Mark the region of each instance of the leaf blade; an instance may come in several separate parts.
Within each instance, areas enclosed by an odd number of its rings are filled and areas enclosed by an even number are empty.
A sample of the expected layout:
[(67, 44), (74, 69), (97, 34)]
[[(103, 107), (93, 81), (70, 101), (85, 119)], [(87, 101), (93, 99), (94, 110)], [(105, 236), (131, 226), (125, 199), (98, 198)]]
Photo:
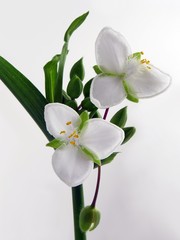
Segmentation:
[(14, 95), (27, 111), (37, 124), (49, 140), (52, 140), (53, 138), (48, 132), (46, 129), (46, 126), (44, 118), (44, 108), (47, 103), (47, 101), (45, 98), (37, 88), (20, 72), (6, 60), (2, 57), (0, 55), (0, 78), (2, 81)]
[(64, 41), (67, 42), (68, 42), (70, 38), (73, 33), (85, 20), (89, 13), (90, 12), (87, 12), (83, 14), (77, 18), (71, 23), (66, 32), (64, 36)]

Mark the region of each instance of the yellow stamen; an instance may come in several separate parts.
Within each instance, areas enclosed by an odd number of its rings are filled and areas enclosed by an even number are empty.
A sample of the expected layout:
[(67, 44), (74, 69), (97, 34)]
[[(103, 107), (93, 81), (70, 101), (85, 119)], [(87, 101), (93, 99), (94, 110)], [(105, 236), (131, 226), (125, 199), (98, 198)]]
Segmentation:
[(68, 138), (69, 138), (73, 137), (76, 133), (76, 131), (73, 132), (73, 133), (68, 136)]
[(150, 62), (150, 61), (146, 59), (142, 59), (141, 62), (143, 65), (144, 63), (149, 64)]
[(70, 144), (75, 145), (76, 145), (75, 141), (70, 141)]
[(65, 131), (61, 131), (60, 134), (65, 134), (67, 132)]
[(142, 54), (140, 55), (144, 55), (144, 52), (143, 51), (139, 52)]
[(147, 66), (148, 69), (151, 69), (151, 67)]
[(142, 59), (141, 61), (142, 65), (144, 63), (146, 63), (146, 59)]
[(75, 133), (74, 138), (78, 138), (80, 137), (76, 134)]
[(67, 124), (65, 125), (69, 125), (73, 123), (70, 121), (65, 123)]

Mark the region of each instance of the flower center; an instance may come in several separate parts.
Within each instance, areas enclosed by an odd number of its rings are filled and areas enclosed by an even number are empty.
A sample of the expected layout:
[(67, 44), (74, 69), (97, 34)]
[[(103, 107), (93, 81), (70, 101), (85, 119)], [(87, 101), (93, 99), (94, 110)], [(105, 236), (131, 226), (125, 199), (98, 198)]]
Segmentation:
[(66, 125), (70, 127), (69, 128), (68, 131), (62, 130), (61, 132), (60, 130), (60, 135), (64, 137), (67, 144), (72, 144), (70, 145), (76, 146), (78, 145), (78, 141), (79, 137), (78, 133), (76, 129), (73, 129), (72, 124), (72, 123), (73, 122), (70, 121), (66, 122)]

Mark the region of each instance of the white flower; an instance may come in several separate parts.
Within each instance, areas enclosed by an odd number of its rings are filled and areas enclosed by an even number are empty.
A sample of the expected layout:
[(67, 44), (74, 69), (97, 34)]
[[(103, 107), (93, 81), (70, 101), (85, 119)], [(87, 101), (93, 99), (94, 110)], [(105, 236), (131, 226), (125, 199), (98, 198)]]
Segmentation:
[(72, 187), (79, 185), (87, 178), (93, 168), (94, 162), (99, 163), (100, 159), (104, 159), (114, 152), (115, 148), (121, 144), (124, 138), (124, 134), (123, 130), (116, 126), (102, 119), (98, 119), (83, 120), (82, 115), (81, 117), (71, 108), (63, 104), (57, 103), (53, 103), (45, 105), (45, 120), (47, 129), (51, 135), (55, 138), (58, 144), (59, 144), (53, 155), (52, 159), (52, 163), (54, 170), (61, 180), (65, 182), (68, 185)]
[(90, 93), (90, 97), (92, 102), (99, 108), (108, 108), (118, 104), (127, 97), (130, 100), (137, 102), (139, 98), (145, 98), (152, 97), (164, 91), (169, 87), (171, 80), (170, 76), (164, 73), (150, 64), (150, 61), (146, 59), (141, 59), (141, 55), (143, 55), (143, 52), (139, 52), (134, 54), (133, 55), (128, 44), (125, 38), (121, 34), (116, 32), (110, 28), (104, 28), (100, 33), (96, 41), (96, 58), (97, 64), (103, 72), (96, 76), (92, 82)]

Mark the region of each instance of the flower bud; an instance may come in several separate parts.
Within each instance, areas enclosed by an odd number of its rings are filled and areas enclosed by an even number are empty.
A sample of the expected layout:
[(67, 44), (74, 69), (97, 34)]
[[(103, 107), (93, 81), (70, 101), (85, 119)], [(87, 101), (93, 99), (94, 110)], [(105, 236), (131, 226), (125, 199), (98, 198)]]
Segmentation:
[(100, 212), (92, 206), (88, 206), (84, 208), (83, 208), (80, 213), (79, 222), (80, 228), (82, 232), (91, 231), (95, 229), (98, 225), (100, 221)]

